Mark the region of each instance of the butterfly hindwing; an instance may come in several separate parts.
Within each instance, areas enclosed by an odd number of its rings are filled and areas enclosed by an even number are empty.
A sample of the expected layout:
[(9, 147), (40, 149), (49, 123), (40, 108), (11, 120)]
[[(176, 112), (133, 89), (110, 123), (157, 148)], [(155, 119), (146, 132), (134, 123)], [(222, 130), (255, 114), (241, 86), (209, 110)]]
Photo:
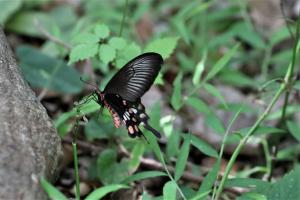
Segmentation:
[(105, 93), (118, 94), (124, 99), (130, 102), (135, 102), (150, 88), (159, 72), (163, 63), (163, 60), (160, 54), (154, 53), (145, 53), (135, 58), (129, 62), (116, 73), (108, 83), (105, 88), (103, 92)]

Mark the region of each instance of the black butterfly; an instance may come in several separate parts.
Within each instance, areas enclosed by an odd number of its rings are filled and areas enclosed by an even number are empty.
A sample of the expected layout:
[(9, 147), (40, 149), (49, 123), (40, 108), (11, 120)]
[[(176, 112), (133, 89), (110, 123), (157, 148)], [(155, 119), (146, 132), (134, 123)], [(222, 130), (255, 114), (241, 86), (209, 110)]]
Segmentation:
[(96, 89), (95, 93), (97, 96), (97, 101), (101, 106), (101, 108), (106, 107), (112, 115), (114, 121), (115, 127), (119, 127), (123, 121), (126, 126), (130, 137), (144, 136), (139, 127), (139, 125), (143, 125), (147, 129), (153, 133), (156, 137), (160, 138), (161, 134), (149, 125), (148, 122), (149, 118), (145, 111), (145, 108), (141, 101), (141, 98), (147, 90), (148, 91), (160, 71), (163, 60), (160, 54), (150, 52), (140, 55), (130, 61), (115, 74), (108, 83), (103, 91)]

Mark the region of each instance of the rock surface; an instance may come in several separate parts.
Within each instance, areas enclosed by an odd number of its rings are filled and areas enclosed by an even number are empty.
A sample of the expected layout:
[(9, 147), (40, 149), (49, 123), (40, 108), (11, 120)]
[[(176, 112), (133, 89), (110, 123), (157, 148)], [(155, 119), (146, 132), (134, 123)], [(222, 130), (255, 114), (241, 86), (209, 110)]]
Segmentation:
[(57, 175), (59, 162), (62, 157), (61, 142), (48, 116), (44, 107), (37, 101), (34, 93), (23, 79), (13, 54), (1, 27), (0, 28), (0, 128), (0, 199), (13, 200), (23, 199), (26, 200), (38, 200), (49, 199), (41, 187), (39, 183), (40, 176), (45, 176), (49, 181), (54, 180)]

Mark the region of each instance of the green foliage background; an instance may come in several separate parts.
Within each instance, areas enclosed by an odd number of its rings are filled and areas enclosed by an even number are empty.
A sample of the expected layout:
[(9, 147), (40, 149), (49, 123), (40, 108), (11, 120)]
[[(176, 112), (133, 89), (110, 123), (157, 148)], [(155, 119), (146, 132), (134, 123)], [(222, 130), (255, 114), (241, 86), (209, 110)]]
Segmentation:
[[(77, 100), (84, 95), (84, 84), (79, 80), (80, 76), (87, 77), (91, 75), (79, 71), (89, 65), (100, 82), (99, 86), (101, 90), (115, 72), (131, 59), (144, 52), (156, 52), (161, 54), (165, 61), (163, 68), (155, 83), (162, 90), (164, 105), (171, 110), (170, 114), (163, 116), (161, 112), (165, 109), (157, 102), (148, 111), (154, 127), (164, 133), (165, 140), (159, 143), (152, 135), (146, 132), (150, 145), (141, 139), (130, 139), (124, 129), (115, 129), (108, 112), (104, 110), (104, 115), (98, 118), (99, 105), (92, 100), (80, 107), (80, 116), (89, 115), (90, 119), (83, 127), (83, 139), (92, 143), (99, 140), (107, 142), (105, 149), (96, 156), (89, 169), (90, 178), (99, 181), (103, 186), (95, 190), (84, 198), (89, 200), (102, 198), (109, 193), (132, 186), (135, 181), (166, 176), (168, 178), (156, 199), (199, 199), (216, 198), (220, 174), (223, 152), (192, 133), (174, 125), (176, 118), (187, 118), (185, 110), (192, 109), (194, 113), (203, 116), (205, 126), (224, 139), (220, 146), (226, 148), (225, 144), (238, 144), (247, 134), (252, 127), (244, 127), (239, 130), (231, 130), (231, 125), (242, 115), (251, 115), (257, 118), (261, 117), (264, 106), (251, 104), (246, 102), (227, 103), (218, 86), (227, 86), (251, 95), (255, 95), (266, 106), (279, 89), (288, 68), (293, 58), (298, 57), (298, 47), (289, 46), (275, 50), (283, 43), (290, 40), (290, 34), (285, 25), (271, 34), (258, 31), (250, 19), (246, 1), (232, 0), (221, 6), (219, 1), (181, 1), (177, 0), (167, 1), (103, 1), (95, 0), (81, 1), (77, 7), (69, 4), (58, 4), (48, 0), (37, 0), (33, 1), (19, 0), (8, 1), (2, 0), (0, 4), (0, 22), (8, 33), (20, 36), (22, 40), (15, 50), (20, 67), (25, 78), (33, 88), (46, 90), (58, 94), (61, 98), (65, 95), (71, 95)], [(261, 158), (266, 162), (248, 163), (250, 169), (241, 169), (234, 177), (226, 178), (225, 188), (241, 187), (249, 190), (239, 195), (238, 199), (299, 199), (299, 173), (298, 160), (299, 154), (300, 128), (294, 117), (300, 109), (299, 101), (291, 99), (290, 103), (275, 108), (255, 130), (249, 139), (257, 139), (263, 148)], [(54, 124), (62, 138), (67, 137), (75, 124), (74, 119), (78, 114), (71, 104), (67, 111), (63, 110), (54, 114)], [(213, 158), (216, 162), (208, 173), (203, 173), (199, 164), (191, 162), (191, 150), (199, 152), (204, 156)], [(144, 171), (140, 169), (141, 159), (153, 155), (162, 164), (164, 171)], [(153, 32), (144, 40), (137, 31), (137, 24), (143, 20), (146, 15), (153, 23)], [(273, 180), (263, 179), (274, 170), (273, 162), (284, 163), (289, 167), (283, 167), (286, 172), (284, 177)], [(41, 183), (52, 199), (67, 199), (66, 195), (42, 178)], [(193, 185), (181, 178), (187, 169), (188, 162), (192, 165), (194, 176), (204, 177), (200, 184)], [(290, 145), (279, 148), (276, 155), (271, 155), (270, 150), (273, 144), (271, 138), (289, 138)], [(298, 94), (300, 87), (300, 81), (294, 78), (287, 90), (293, 94)], [(213, 105), (203, 99), (199, 91), (209, 95), (219, 101)], [(219, 110), (232, 115), (227, 125), (218, 115)], [(245, 66), (254, 66), (255, 74), (248, 73), (244, 70)], [(127, 155), (119, 159), (119, 150), (120, 146), (126, 150)], [(152, 199), (152, 196), (145, 191), (141, 199)], [(296, 23), (291, 23), (291, 30), (295, 31)], [(282, 119), (282, 110), (286, 110), (286, 116)], [(223, 191), (222, 196), (228, 199), (227, 193)], [(295, 69), (294, 75), (299, 72), (296, 64)], [(173, 171), (169, 170), (168, 166), (173, 166)]]

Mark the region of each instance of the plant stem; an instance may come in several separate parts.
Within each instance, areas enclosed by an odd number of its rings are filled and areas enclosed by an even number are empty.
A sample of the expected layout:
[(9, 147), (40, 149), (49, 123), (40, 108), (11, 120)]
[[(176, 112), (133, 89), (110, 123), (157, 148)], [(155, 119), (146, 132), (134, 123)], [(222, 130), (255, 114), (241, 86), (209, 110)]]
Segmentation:
[(119, 35), (120, 38), (122, 35), (123, 29), (125, 22), (127, 12), (128, 6), (128, 0), (125, 0), (125, 8), (123, 14), (121, 25)]
[(267, 116), (270, 112), (272, 108), (277, 101), (280, 96), (284, 91), (286, 87), (285, 88), (285, 83), (282, 83), (279, 89), (273, 98), (271, 102), (265, 110), (264, 112), (255, 123), (247, 133), (246, 135), (240, 142), (233, 153), (229, 161), (224, 173), (217, 191), (216, 198), (214, 199), (219, 199), (220, 196), (222, 191), (223, 191), (224, 185), (232, 168), (234, 163), (242, 148), (249, 138), (256, 130), (261, 123)]
[(300, 23), (300, 17), (298, 17), (297, 25), (296, 30), (296, 35), (295, 42), (293, 50), (292, 60), (285, 77), (285, 82), (287, 83), (288, 87), (288, 89), (285, 95), (283, 108), (282, 109), (281, 122), (283, 122), (285, 121), (286, 109), (288, 105), (288, 102), (290, 93), (289, 88), (291, 84), (292, 86), (292, 79), (295, 66), (296, 58), (296, 56), (298, 52), (299, 35)]
[(75, 176), (76, 186), (76, 190), (75, 194), (76, 200), (80, 200), (80, 189), (79, 185), (80, 181), (79, 178), (78, 165), (78, 161), (77, 146), (76, 142), (73, 141), (72, 143), (73, 151), (74, 162)]
[(293, 57), (291, 63), (288, 67), (283, 83), (281, 83), (280, 87), (274, 96), (270, 103), (262, 114), (240, 142), (234, 151), (229, 161), (224, 173), (217, 191), (216, 198), (214, 199), (219, 199), (222, 191), (223, 191), (225, 182), (226, 181), (235, 161), (245, 143), (246, 143), (250, 136), (252, 136), (258, 127), (268, 115), (276, 102), (284, 91), (290, 86), (294, 69), (296, 58), (296, 56), (298, 52), (299, 35), (300, 21), (300, 17), (298, 17), (297, 28), (297, 32), (295, 44), (293, 50)]
[(77, 112), (76, 119), (76, 123), (74, 129), (74, 131), (72, 137), (73, 137), (72, 139), (73, 157), (74, 162), (75, 178), (75, 198), (76, 200), (80, 200), (80, 184), (78, 168), (78, 159), (77, 142), (76, 144), (78, 130), (79, 122), (79, 117), (80, 111), (78, 105), (76, 108), (76, 114)]

